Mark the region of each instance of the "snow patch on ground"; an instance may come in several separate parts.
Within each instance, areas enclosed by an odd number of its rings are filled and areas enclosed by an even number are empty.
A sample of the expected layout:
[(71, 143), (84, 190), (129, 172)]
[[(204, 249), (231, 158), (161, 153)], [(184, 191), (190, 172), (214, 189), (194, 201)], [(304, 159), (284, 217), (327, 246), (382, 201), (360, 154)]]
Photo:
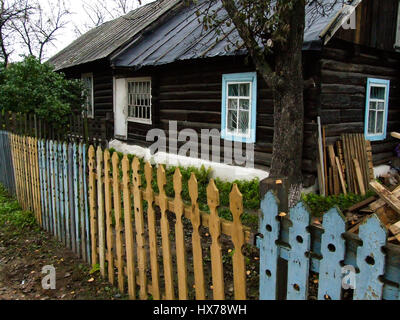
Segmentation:
[(269, 177), (269, 172), (259, 169), (234, 166), (198, 159), (171, 154), (163, 152), (159, 152), (155, 155), (151, 155), (150, 150), (139, 146), (129, 145), (117, 140), (113, 140), (109, 143), (109, 147), (114, 149), (119, 152), (126, 154), (131, 154), (148, 161), (153, 164), (164, 164), (168, 167), (173, 166), (191, 167), (200, 168), (204, 165), (206, 169), (211, 168), (212, 170), (211, 174), (212, 178), (218, 178), (224, 181), (231, 182), (238, 180), (252, 181), (257, 177), (260, 181)]
[(376, 179), (389, 173), (389, 172), (391, 168), (389, 165), (382, 165), (380, 166), (374, 167), (374, 175), (375, 179)]

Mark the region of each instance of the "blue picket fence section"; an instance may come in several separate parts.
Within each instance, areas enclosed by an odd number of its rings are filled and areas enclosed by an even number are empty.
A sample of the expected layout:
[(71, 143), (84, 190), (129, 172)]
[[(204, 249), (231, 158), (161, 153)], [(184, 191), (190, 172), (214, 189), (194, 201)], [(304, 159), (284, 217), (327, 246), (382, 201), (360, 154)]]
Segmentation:
[[(398, 300), (400, 296), (400, 248), (387, 242), (387, 231), (375, 214), (360, 226), (359, 235), (346, 233), (345, 219), (339, 209), (333, 208), (323, 216), (322, 226), (310, 224), (310, 213), (302, 202), (290, 210), (289, 217), (282, 218), (278, 216), (278, 204), (277, 200), (272, 192), (268, 192), (262, 201), (261, 207), (262, 215), (260, 221), (260, 236), (257, 241), (257, 245), (260, 249), (260, 300), (273, 300), (278, 299), (278, 291), (286, 293), (285, 298), (289, 300), (303, 300), (310, 299), (309, 293), (310, 285), (317, 287), (318, 291), (316, 298), (320, 300), (342, 300), (345, 290), (349, 290), (346, 294), (356, 300)], [(287, 261), (287, 268), (278, 267), (278, 262), (280, 258)], [(319, 274), (318, 279), (312, 275)]]
[(86, 236), (90, 233), (90, 226), (89, 221), (86, 162), (83, 158), (87, 154), (86, 149), (86, 145), (74, 143), (69, 144), (52, 141), (38, 140), (38, 151), (41, 188), (41, 196), (43, 224), (44, 228), (76, 253), (80, 257), (86, 261), (90, 261), (91, 252), (90, 237)]
[(14, 196), (16, 195), (16, 186), (14, 174), (14, 168), (13, 164), (9, 133), (6, 131), (0, 131), (0, 183), (5, 187), (6, 187), (10, 194)]

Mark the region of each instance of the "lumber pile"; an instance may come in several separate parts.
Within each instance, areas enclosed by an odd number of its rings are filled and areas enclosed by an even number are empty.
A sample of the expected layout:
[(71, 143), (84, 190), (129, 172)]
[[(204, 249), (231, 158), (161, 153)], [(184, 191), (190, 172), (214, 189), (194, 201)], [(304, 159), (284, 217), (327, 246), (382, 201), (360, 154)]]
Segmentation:
[(331, 195), (335, 195), (351, 193), (365, 195), (369, 188), (369, 182), (374, 179), (374, 175), (372, 157), (372, 149), (370, 141), (365, 140), (364, 134), (342, 134), (341, 138), (333, 144), (326, 145), (325, 131), (322, 127), (321, 137), (319, 141), (319, 153), (320, 159), (318, 167), (318, 175), (321, 194), (326, 196)]
[(376, 192), (377, 196), (376, 197), (372, 197), (361, 202), (348, 209), (346, 215), (349, 226), (348, 232), (357, 233), (360, 226), (371, 214), (376, 214), (380, 219), (382, 223), (389, 230), (390, 234), (389, 242), (400, 243), (400, 185), (396, 187), (393, 191), (391, 191), (377, 181), (371, 181), (369, 185), (372, 190)]

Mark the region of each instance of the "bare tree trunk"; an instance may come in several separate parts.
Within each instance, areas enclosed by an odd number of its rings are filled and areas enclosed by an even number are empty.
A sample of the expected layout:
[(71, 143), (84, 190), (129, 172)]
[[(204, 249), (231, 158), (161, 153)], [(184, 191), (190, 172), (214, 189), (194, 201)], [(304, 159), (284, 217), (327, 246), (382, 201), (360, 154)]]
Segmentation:
[(276, 52), (275, 61), (275, 70), (279, 80), (273, 82), (274, 122), (274, 136), (271, 172), (271, 177), (288, 177), (291, 191), (289, 197), (289, 203), (292, 204), (296, 202), (300, 199), (302, 186), (302, 167), (303, 145), (304, 121), (304, 111), (303, 90), (304, 86), (302, 66), (302, 51), (304, 36), (304, 21), (305, 13), (304, 4), (299, 0), (294, 8), (295, 12), (291, 16), (290, 25), (291, 27), (287, 47)]

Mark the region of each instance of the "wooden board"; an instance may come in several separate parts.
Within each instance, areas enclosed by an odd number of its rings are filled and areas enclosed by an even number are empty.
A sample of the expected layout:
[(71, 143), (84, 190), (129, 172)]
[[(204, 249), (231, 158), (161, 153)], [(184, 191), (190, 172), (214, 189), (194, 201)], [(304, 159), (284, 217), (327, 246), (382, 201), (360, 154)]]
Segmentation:
[(356, 173), (357, 179), (359, 186), (360, 193), (364, 196), (366, 193), (365, 187), (363, 179), (362, 171), (361, 170), (360, 165), (357, 159), (353, 159), (354, 164)]
[(393, 193), (388, 190), (382, 185), (376, 181), (372, 181), (371, 180), (370, 185), (375, 192), (394, 210), (399, 213), (400, 213), (400, 201)]

